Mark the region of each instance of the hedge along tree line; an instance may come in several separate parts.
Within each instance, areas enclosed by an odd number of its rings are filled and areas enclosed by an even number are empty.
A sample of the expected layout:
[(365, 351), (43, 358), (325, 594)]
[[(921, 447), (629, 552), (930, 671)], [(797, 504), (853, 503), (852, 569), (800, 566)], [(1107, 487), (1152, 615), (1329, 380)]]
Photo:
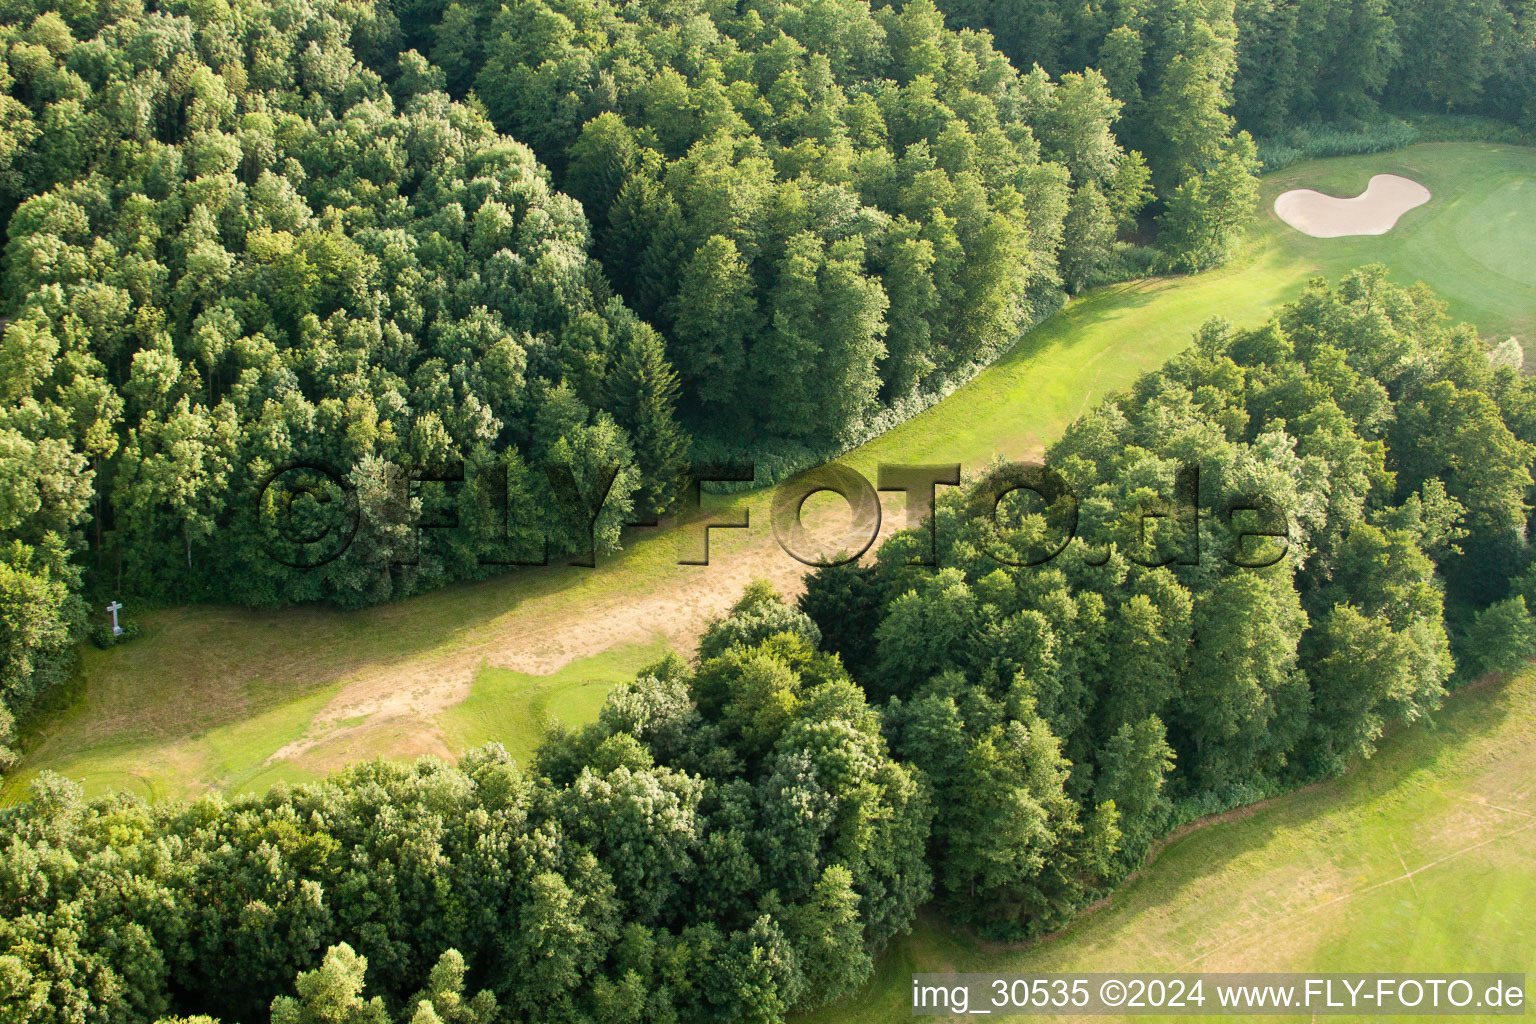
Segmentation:
[[(1033, 565), (1060, 544), (1061, 511), (1022, 491), (1004, 498), (994, 517), (989, 483), (942, 498), (936, 520), (938, 570), (909, 564), (933, 543), (925, 530), (898, 535), (882, 547), (874, 564), (819, 570), (800, 604), (883, 712), (893, 752), (931, 782), (936, 810), (930, 852), (937, 893), (955, 917), (989, 933), (1015, 938), (1057, 928), (1080, 900), (1082, 881), (1129, 870), (1171, 824), (1339, 772), (1354, 758), (1370, 756), (1386, 724), (1428, 714), (1456, 679), (1515, 666), (1536, 652), (1536, 578), (1527, 541), (1536, 439), (1532, 381), (1507, 366), (1495, 370), (1472, 328), (1447, 324), (1443, 306), (1424, 290), (1392, 287), (1379, 266), (1354, 272), (1334, 290), (1318, 282), (1261, 328), (1237, 331), (1218, 321), (1202, 329), (1193, 348), (1074, 424), (1046, 455), (1078, 496), (1078, 540), (1048, 564)], [(1200, 521), (1170, 505), (1184, 465), (1198, 468)]]
[[(449, 766), (435, 759), (357, 765), (323, 782), (240, 798), (147, 804), (126, 795), (84, 803), (69, 783), (45, 776), (29, 803), (0, 811), (0, 989), (25, 1021), (146, 1021), (174, 1011), (239, 1020), (384, 1022), (776, 1021), (855, 989), (932, 891), (955, 918), (1001, 938), (1055, 929), (1122, 877), (1174, 821), (1336, 772), (1372, 750), (1386, 723), (1429, 713), (1454, 677), (1445, 588), (1472, 642), (1463, 672), (1502, 667), (1536, 651), (1536, 576), (1524, 547), (1533, 432), (1532, 383), (1506, 368), (1495, 371), (1470, 328), (1450, 328), (1430, 295), (1388, 286), (1379, 267), (1310, 291), (1258, 330), (1207, 326), (1194, 349), (1078, 422), (1047, 456), (1081, 498), (1081, 532), (1100, 550), (1017, 568), (1051, 546), (1046, 517), (1010, 498), (995, 521), (974, 489), (938, 506), (938, 570), (905, 564), (930, 543), (927, 530), (897, 535), (872, 566), (819, 571), (797, 610), (758, 583), (702, 637), (694, 664), (671, 656), (612, 692), (595, 724), (550, 739), (525, 771), (493, 745)], [(1199, 465), (1206, 507), (1267, 494), (1270, 520), (1238, 526), (1278, 534), (1279, 560), (1267, 569), (1232, 568), (1223, 519), (1201, 521), (1201, 561), (1190, 565), (1189, 522), (1172, 515), (1140, 537), (1137, 511), (1172, 491), (1179, 464)]]
[[(586, 547), (586, 514), (553, 492), (544, 464), (568, 465), (583, 496), (616, 474), (594, 532), (600, 549), (615, 547), (621, 523), (665, 506), (689, 441), (672, 416), (678, 386), (659, 337), (615, 296), (587, 254), (588, 228), (578, 203), (556, 192), (528, 149), (496, 132), (476, 107), (450, 101), (435, 70), (408, 53), (393, 91), (348, 46), (375, 46), (381, 30), (369, 4), (173, 4), (151, 14), (135, 4), (13, 9), (0, 33), (6, 131), (0, 180), (10, 212), (4, 270), (6, 326), (0, 348), (0, 564), (2, 704), (17, 712), (60, 676), (83, 617), (78, 594), (85, 565), (102, 585), (165, 598), (268, 604), (320, 599), (355, 605), (482, 573), (480, 558), (537, 558), (543, 532), (554, 556)], [(273, 537), (289, 532), (284, 506), (264, 497), (263, 481), (295, 461), (328, 467), (357, 493), (357, 536), (343, 556), (313, 571), (273, 559)], [(407, 470), (463, 462), (471, 480), (463, 488), (405, 486)], [(417, 544), (411, 523), (458, 514), (453, 544)]]
[(9, 842), (0, 860), (0, 996), (17, 1021), (149, 1021), (174, 1012), (240, 1020), (383, 1022), (773, 1021), (846, 993), (868, 976), (875, 953), (909, 926), (930, 888), (924, 858), (930, 809), (924, 784), (890, 756), (875, 712), (835, 658), (815, 650), (815, 626), (756, 587), (705, 641), (712, 653), (692, 668), (672, 657), (611, 694), (598, 723), (546, 745), (532, 771), (517, 767), (495, 746), (468, 754), (461, 763), (359, 764), (317, 785), (274, 788), (262, 797), (148, 804), (123, 795), (84, 804), (72, 784), (49, 775), (25, 805), (0, 811)]
[(442, 67), (455, 94), (473, 92), (500, 127), (530, 144), (592, 219), (598, 257), (635, 309), (664, 333), (698, 432), (735, 440), (744, 435), (823, 441), (846, 436), (876, 412), (1010, 346), (1022, 325), (1055, 308), (1062, 286), (1074, 291), (1117, 270), (1117, 235), (1147, 201), (1145, 164), (1119, 145), (1110, 129), (1120, 107), (1100, 74), (1020, 74), (980, 33), (948, 31), (930, 0), (895, 10), (852, 0), (744, 4), (454, 0), (397, 4), (403, 35)]

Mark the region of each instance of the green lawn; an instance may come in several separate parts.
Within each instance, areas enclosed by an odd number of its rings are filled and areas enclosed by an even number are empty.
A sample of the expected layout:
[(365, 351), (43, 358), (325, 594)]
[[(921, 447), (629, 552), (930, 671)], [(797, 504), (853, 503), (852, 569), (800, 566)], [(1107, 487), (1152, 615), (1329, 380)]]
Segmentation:
[(1061, 933), (1020, 948), (986, 946), (928, 919), (884, 956), (866, 992), (804, 1018), (800, 1024), (859, 1024), (910, 1019), (911, 973), (954, 970), (977, 972), (1499, 971), (1536, 973), (1536, 792), (1536, 669), (1515, 678), (1454, 695), (1433, 721), (1394, 731), (1375, 757), (1338, 780), (1323, 783), (1194, 829), (1172, 842), (1127, 885)]
[(641, 668), (660, 659), (667, 652), (664, 643), (647, 646), (624, 646), (572, 662), (555, 672), (542, 676), (489, 667), (478, 672), (470, 696), (445, 712), (440, 719), (452, 746), (464, 750), (492, 741), (501, 742), (516, 759), (529, 759), (551, 725), (571, 726), (594, 721), (614, 680), (633, 678)]
[(1536, 150), (1510, 146), (1443, 144), (1416, 146), (1396, 153), (1317, 162), (1294, 166), (1265, 181), (1271, 187), (1310, 187), (1341, 196), (1362, 192), (1372, 173), (1397, 173), (1422, 182), (1434, 195), (1429, 203), (1406, 214), (1400, 224), (1385, 236), (1310, 240), (1289, 231), (1288, 247), (1301, 257), (1320, 261), (1331, 274), (1341, 267), (1371, 261), (1385, 262), (1399, 281), (1424, 280), (1449, 301), (1453, 316), (1476, 324), (1486, 336), (1518, 335), (1528, 344), (1536, 339), (1536, 162)]
[[(47, 767), (84, 781), (89, 793), (124, 786), (160, 796), (247, 789), (279, 779), (309, 779), (356, 757), (452, 754), (486, 738), (523, 737), (508, 745), (523, 750), (542, 713), (533, 698), (560, 684), (549, 675), (573, 663), (584, 682), (610, 683), (633, 672), (635, 654), (662, 641), (684, 643), (755, 574), (791, 584), (801, 567), (777, 549), (768, 528), (768, 493), (734, 498), (749, 510), (754, 529), (715, 533), (710, 567), (677, 566), (674, 540), (663, 531), (643, 531), (595, 571), (562, 567), (520, 572), (354, 613), (309, 607), (272, 611), (198, 607), (140, 612), (144, 636), (118, 649), (85, 652), (79, 685), (69, 707), (28, 730), (22, 767), (7, 778), (0, 799), (16, 799), (35, 772)], [(1384, 262), (1399, 281), (1426, 280), (1490, 338), (1516, 332), (1529, 341), (1536, 304), (1536, 148), (1460, 143), (1416, 146), (1396, 153), (1299, 164), (1265, 180), (1259, 222), (1243, 252), (1224, 268), (1192, 277), (1157, 279), (1103, 288), (1077, 300), (983, 373), (940, 404), (851, 453), (842, 460), (872, 477), (878, 462), (957, 462), (974, 468), (999, 453), (1016, 458), (1037, 451), (1092, 404), (1166, 361), (1211, 315), (1253, 324), (1319, 274), (1334, 277), (1363, 262)], [(1405, 174), (1429, 186), (1435, 199), (1408, 213), (1386, 237), (1310, 239), (1281, 224), (1269, 210), (1276, 193), (1300, 185), (1353, 195), (1381, 171)], [(574, 724), (597, 707), (601, 686), (585, 686), (560, 717)]]

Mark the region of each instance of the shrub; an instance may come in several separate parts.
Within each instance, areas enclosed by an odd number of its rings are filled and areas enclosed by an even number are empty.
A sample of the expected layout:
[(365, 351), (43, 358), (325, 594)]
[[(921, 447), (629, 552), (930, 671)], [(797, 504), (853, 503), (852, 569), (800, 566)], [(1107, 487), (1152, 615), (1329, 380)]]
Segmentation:
[(1525, 598), (1518, 593), (1479, 612), (1463, 640), (1460, 660), (1466, 674), (1473, 678), (1488, 672), (1506, 672), (1514, 669), (1536, 654), (1536, 622), (1527, 607)]
[(140, 635), (140, 628), (136, 622), (124, 620), (119, 623), (122, 630), (121, 634), (115, 634), (110, 623), (103, 622), (93, 625), (90, 629), (88, 635), (90, 640), (97, 648), (105, 650), (117, 644), (126, 642), (136, 638)]

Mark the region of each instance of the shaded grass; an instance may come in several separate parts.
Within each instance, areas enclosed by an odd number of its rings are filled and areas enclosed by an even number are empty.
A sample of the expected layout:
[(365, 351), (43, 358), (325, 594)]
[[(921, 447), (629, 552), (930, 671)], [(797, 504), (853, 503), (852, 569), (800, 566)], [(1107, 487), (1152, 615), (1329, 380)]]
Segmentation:
[[(85, 649), (78, 694), (67, 707), (28, 727), (22, 767), (7, 780), (0, 797), (11, 798), (43, 767), (85, 778), (92, 792), (122, 784), (155, 794), (256, 786), (276, 779), (313, 775), (342, 757), (397, 756), (423, 749), (398, 721), (333, 746), (330, 761), (268, 762), (297, 732), (324, 740), (340, 723), (316, 719), (332, 694), (359, 679), (418, 676), (442, 663), (463, 663), (466, 677), (493, 653), (515, 649), (518, 660), (559, 670), (573, 659), (602, 658), (647, 635), (685, 639), (671, 622), (641, 622), (625, 640), (592, 631), (589, 620), (614, 616), (642, 595), (673, 594), (683, 606), (704, 588), (725, 586), (717, 569), (747, 565), (754, 571), (796, 571), (768, 534), (768, 492), (706, 499), (710, 507), (745, 506), (754, 529), (714, 533), (711, 568), (676, 565), (675, 531), (634, 531), (622, 551), (592, 571), (562, 567), (522, 571), (352, 613), (310, 606), (275, 611), (199, 606), (134, 613), (145, 633), (135, 642), (103, 652)], [(1415, 146), (1402, 152), (1303, 163), (1265, 179), (1258, 224), (1244, 250), (1227, 266), (1193, 277), (1161, 278), (1106, 287), (1077, 299), (953, 396), (840, 459), (872, 479), (880, 462), (957, 462), (974, 469), (997, 455), (1018, 459), (1037, 452), (1087, 409), (1184, 348), (1201, 322), (1218, 315), (1241, 325), (1261, 322), (1273, 307), (1297, 296), (1311, 276), (1335, 277), (1364, 262), (1383, 262), (1401, 284), (1423, 279), (1450, 300), (1452, 314), (1473, 320), (1488, 336), (1529, 335), (1536, 312), (1536, 203), (1536, 148), (1462, 143)], [(1436, 198), (1410, 213), (1386, 236), (1314, 240), (1281, 224), (1270, 211), (1275, 194), (1299, 185), (1354, 195), (1381, 171), (1404, 174), (1428, 185)], [(550, 676), (494, 671), (477, 678), (464, 705), (414, 723), (422, 732), (440, 732), (452, 752), (493, 733), (529, 737), (535, 708), (510, 697), (519, 686), (538, 690)], [(595, 708), (578, 700), (565, 712), (573, 724)], [(500, 694), (492, 711), (481, 692)]]
[(1536, 805), (1536, 669), (1455, 695), (1433, 721), (1393, 730), (1374, 758), (1337, 779), (1225, 816), (1179, 836), (1109, 900), (1060, 933), (1024, 947), (998, 948), (951, 929), (932, 914), (882, 958), (875, 979), (857, 996), (802, 1018), (802, 1024), (858, 1024), (909, 1018), (911, 973), (952, 970), (1020, 973), (1266, 971), (1509, 971), (1536, 974), (1536, 921), (1527, 911), (1536, 901)]
[(609, 689), (619, 681), (633, 678), (641, 668), (660, 659), (666, 652), (666, 645), (659, 641), (651, 645), (618, 647), (574, 662), (549, 675), (539, 676), (496, 668), (482, 668), (476, 676), (470, 696), (441, 715), (439, 721), (451, 744), (458, 749), (469, 749), (491, 741), (502, 743), (516, 760), (527, 763), (552, 724), (573, 727), (595, 720)]

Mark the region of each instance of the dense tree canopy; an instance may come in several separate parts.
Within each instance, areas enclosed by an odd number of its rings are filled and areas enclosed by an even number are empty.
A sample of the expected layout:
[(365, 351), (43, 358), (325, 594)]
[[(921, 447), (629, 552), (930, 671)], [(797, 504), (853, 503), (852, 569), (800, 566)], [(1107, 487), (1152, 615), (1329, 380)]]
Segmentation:
[(883, 547), (874, 566), (825, 569), (812, 576), (802, 606), (885, 712), (894, 752), (922, 770), (936, 791), (931, 858), (940, 896), (960, 918), (1006, 935), (1054, 929), (1118, 863), (1128, 867), (1174, 817), (1226, 806), (1340, 769), (1352, 758), (1370, 755), (1385, 725), (1430, 712), (1456, 677), (1445, 609), (1503, 599), (1473, 618), (1463, 641), (1463, 675), (1511, 667), (1536, 648), (1525, 538), (1536, 449), (1527, 411), (1533, 385), (1510, 367), (1495, 368), (1473, 332), (1450, 325), (1432, 295), (1387, 285), (1382, 268), (1364, 268), (1331, 289), (1318, 282), (1261, 328), (1239, 331), (1212, 321), (1189, 351), (1072, 425), (1046, 458), (1070, 483), (1078, 505), (1077, 538), (1049, 565), (1031, 564), (1055, 527), (1039, 497), (1008, 497), (991, 513), (994, 471), (939, 502), (937, 571), (910, 564), (926, 534), (899, 535)]
[(992, 31), (999, 47), (1022, 68), (1041, 68), (1058, 75), (1081, 73), (1103, 79), (1118, 110), (1110, 124), (1125, 145), (1145, 156), (1159, 209), (1164, 267), (1199, 270), (1225, 259), (1253, 211), (1257, 163), (1251, 138), (1239, 130), (1232, 114), (1240, 35), (1231, 0), (1114, 0), (1103, 5), (1029, 0), (940, 0), (940, 6), (953, 24)]
[(687, 401), (703, 429), (719, 433), (752, 429), (791, 439), (834, 438), (862, 424), (872, 412), (1011, 344), (1021, 327), (1053, 307), (1058, 286), (1079, 289), (1110, 271), (1118, 228), (1146, 202), (1141, 157), (1124, 151), (1110, 130), (1120, 108), (1100, 73), (1019, 74), (982, 34), (949, 31), (930, 0), (877, 10), (862, 2), (631, 5), (543, 0), (513, 4), (455, 0), (398, 7), (405, 36), (448, 70), (450, 88), (474, 91), (500, 127), (530, 144), (592, 217), (597, 253), (621, 292), (667, 336)]
[[(304, 8), (296, 18), (256, 4), (245, 10), (120, 18), (82, 42), (56, 14), (39, 15), (18, 37), (46, 40), (50, 60), (28, 68), (30, 94), (44, 123), (65, 103), (99, 127), (86, 150), (60, 165), (41, 143), (17, 161), (54, 185), (21, 202), (12, 215), (6, 256), (8, 388), (32, 413), (29, 433), (60, 443), (90, 462), (112, 509), (112, 547), (127, 578), (143, 590), (258, 601), (381, 599), (432, 579), (473, 574), (483, 549), (417, 550), (404, 511), (415, 501), (459, 504), (471, 523), (466, 535), (494, 539), (493, 523), (476, 532), (474, 487), (446, 499), (441, 488), (412, 490), (404, 477), (417, 468), (466, 464), (489, 495), (491, 470), (534, 492), (559, 536), (563, 508), (540, 473), (520, 473), (525, 464), (566, 463), (583, 484), (603, 466), (619, 467), (598, 542), (609, 545), (637, 497), (653, 512), (671, 499), (658, 484), (675, 473), (685, 449), (670, 418), (675, 385), (651, 331), (616, 300), (585, 253), (588, 227), (577, 203), (557, 193), (527, 149), (495, 133), (481, 115), (433, 88), (441, 77), (413, 54), (393, 95), (346, 45), (370, 26), (364, 11)], [(323, 570), (298, 575), (273, 560), (259, 536), (279, 511), (262, 505), (262, 488), (271, 474), (299, 462), (346, 474), (361, 496), (359, 542)]]
[(1378, 116), (1382, 109), (1479, 113), (1527, 125), (1536, 114), (1536, 23), (1528, 4), (1515, 0), (1123, 0), (1090, 4), (1066, 0), (937, 0), (953, 25), (991, 29), (999, 47), (1022, 69), (1038, 63), (1053, 74), (1095, 66), (1109, 79), (1114, 96), (1127, 104), (1126, 119), (1118, 129), (1127, 145), (1143, 149), (1155, 166), (1181, 151), (1193, 154), (1225, 132), (1217, 109), (1226, 105), (1240, 127), (1268, 137), (1308, 121), (1354, 124)]
[[(1149, 269), (1199, 270), (1231, 253), (1257, 199), (1254, 140), (1305, 120), (1366, 121), (1386, 102), (1530, 120), (1536, 62), (1531, 11), (1507, 0), (1203, 0), (619, 3), (615, 0), (169, 0), (0, 0), (0, 698), (0, 772), (19, 717), (66, 678), (86, 621), (83, 594), (121, 588), (161, 600), (370, 603), (521, 564), (594, 561), (626, 524), (667, 510), (696, 448), (835, 447), (920, 405), (999, 353), (1070, 292)], [(900, 533), (870, 562), (817, 571), (793, 607), (758, 583), (701, 640), (693, 663), (671, 656), (613, 691), (594, 725), (554, 736), (525, 767), (492, 745), (461, 760), (359, 764), (318, 784), (188, 803), (81, 797), (55, 776), (0, 816), (0, 1002), (20, 1021), (561, 1022), (777, 1021), (853, 990), (931, 896), (955, 919), (1004, 939), (1043, 933), (1113, 886), (1174, 823), (1340, 770), (1471, 674), (1509, 669), (1536, 651), (1536, 567), (1529, 551), (1536, 387), (1428, 294), (1367, 267), (1331, 287), (1319, 282), (1257, 329), (1210, 322), (1187, 352), (1072, 424), (1046, 459), (1073, 491), (1077, 536), (1056, 559), (1064, 516), (1016, 487), (1018, 467), (994, 466), (940, 503), (932, 530)]]
[[(275, 789), (261, 798), (147, 805), (125, 797), (84, 804), (71, 784), (55, 777), (36, 786), (32, 801), (3, 813), (9, 844), (0, 861), (0, 999), (26, 1021), (142, 1021), (173, 1012), (289, 1024), (309, 1022), (487, 1024), (494, 1021), (771, 1021), (846, 993), (868, 977), (874, 952), (909, 927), (930, 886), (924, 857), (930, 811), (926, 786), (891, 757), (876, 714), (833, 656), (819, 653), (801, 637), (809, 622), (759, 587), (718, 627), (731, 641), (694, 668), (672, 657), (611, 694), (597, 724), (546, 745), (531, 773), (491, 746), (459, 763), (359, 764), (320, 785)], [(755, 639), (747, 623), (771, 619), (788, 628)]]
[[(659, 337), (615, 296), (587, 251), (590, 230), (579, 204), (554, 189), (527, 148), (495, 132), (478, 108), (448, 99), (439, 72), (413, 53), (400, 58), (393, 88), (357, 59), (384, 36), (369, 5), (313, 4), (174, 5), (149, 14), (136, 4), (11, 11), (1, 31), (12, 134), (0, 183), (9, 216), (0, 366), (0, 587), (6, 595), (0, 630), (4, 706), (18, 712), (61, 676), (81, 624), (81, 573), (146, 596), (272, 604), (323, 598), (349, 604), (377, 601), (513, 563), (615, 546), (622, 523), (668, 506), (689, 441), (673, 417), (678, 385)], [(285, 538), (351, 540), (314, 558), (290, 557)], [(609, 480), (608, 497), (590, 531), (585, 502)], [(458, 522), (452, 533), (415, 525)]]
[[(834, 445), (996, 355), (1070, 291), (1133, 269), (1118, 238), (1150, 196), (1146, 164), (1111, 132), (1120, 107), (1100, 73), (1019, 74), (982, 34), (949, 31), (931, 2), (878, 11), (856, 1), (734, 10), (707, 5), (360, 5), (337, 1), (68, 5), (16, 0), (0, 24), (0, 215), (6, 219), (0, 426), (0, 583), (9, 597), (0, 629), (4, 714), (22, 713), (64, 674), (84, 624), (81, 590), (179, 600), (375, 602), (520, 563), (591, 558), (617, 544), (621, 526), (667, 508), (692, 444), (678, 411), (718, 447), (758, 447), (788, 438), (801, 454)], [(1183, 224), (1190, 252), (1214, 257), (1237, 222), (1215, 233)]]

